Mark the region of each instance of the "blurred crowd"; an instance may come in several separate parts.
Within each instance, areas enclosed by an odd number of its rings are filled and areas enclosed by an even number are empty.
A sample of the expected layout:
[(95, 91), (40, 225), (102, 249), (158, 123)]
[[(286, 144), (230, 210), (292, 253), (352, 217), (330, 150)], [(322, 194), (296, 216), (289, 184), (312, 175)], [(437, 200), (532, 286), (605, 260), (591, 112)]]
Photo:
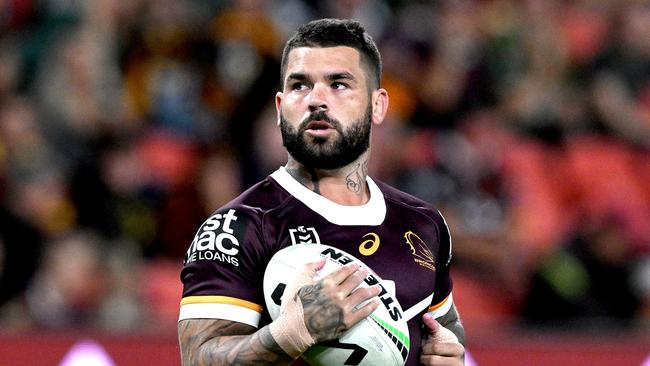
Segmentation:
[(275, 123), (274, 95), (279, 86), (279, 60), (282, 44), (298, 25), (318, 17), (356, 18), (363, 23), (380, 46), (384, 62), (383, 85), (390, 94), (389, 116), (373, 133), (372, 175), (437, 205), (451, 226), (455, 257), (455, 296), (467, 324), (495, 322), (529, 326), (596, 327), (629, 327), (650, 329), (650, 3), (636, 0), (449, 0), (427, 1), (373, 0), (232, 0), (0, 0), (0, 326), (3, 330), (39, 328), (57, 329), (84, 328), (121, 332), (175, 330), (181, 288), (178, 276), (184, 253), (196, 230), (209, 213), (284, 163), (286, 156)]

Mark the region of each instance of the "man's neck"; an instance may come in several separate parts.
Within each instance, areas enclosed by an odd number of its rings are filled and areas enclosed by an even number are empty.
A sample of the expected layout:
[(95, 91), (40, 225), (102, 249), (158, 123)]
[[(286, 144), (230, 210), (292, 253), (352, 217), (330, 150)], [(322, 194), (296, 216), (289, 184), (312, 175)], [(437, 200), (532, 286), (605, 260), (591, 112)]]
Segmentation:
[(315, 169), (307, 167), (291, 159), (287, 163), (286, 168), (287, 172), (295, 179), (307, 188), (324, 197), (336, 203), (344, 205), (360, 205), (368, 202), (370, 195), (367, 183), (368, 160), (364, 157), (349, 165), (338, 169), (330, 170)]

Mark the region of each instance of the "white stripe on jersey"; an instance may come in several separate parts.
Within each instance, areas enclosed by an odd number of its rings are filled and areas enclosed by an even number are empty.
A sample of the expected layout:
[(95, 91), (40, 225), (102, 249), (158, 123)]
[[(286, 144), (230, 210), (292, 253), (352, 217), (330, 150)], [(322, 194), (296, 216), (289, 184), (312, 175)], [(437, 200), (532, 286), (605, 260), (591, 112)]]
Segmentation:
[(250, 325), (254, 327), (258, 327), (261, 316), (261, 313), (248, 308), (230, 304), (208, 303), (194, 303), (190, 304), (183, 304), (180, 308), (179, 320), (203, 318), (230, 320)]
[(406, 321), (412, 320), (411, 319), (420, 313), (424, 310), (425, 310), (431, 305), (431, 301), (433, 297), (433, 294), (430, 295), (408, 309), (404, 311), (404, 312), (403, 316)]
[(370, 192), (370, 199), (366, 204), (358, 206), (352, 206), (340, 205), (331, 201), (324, 197), (310, 190), (297, 181), (288, 173), (284, 167), (281, 167), (270, 176), (293, 196), (302, 202), (311, 209), (323, 217), (331, 223), (342, 226), (361, 225), (370, 225), (374, 226), (382, 224), (385, 218), (387, 209), (383, 194), (374, 181), (368, 176), (367, 181)]
[(449, 238), (449, 251), (447, 261), (445, 265), (445, 266), (449, 266), (450, 263), (452, 258), (452, 240), (451, 235), (448, 224), (447, 223), (444, 217), (440, 211), (438, 211), (443, 220), (444, 225), (447, 232), (447, 234)]
[(453, 303), (453, 297), (451, 293), (450, 293), (448, 297), (444, 300), (442, 304), (438, 307), (429, 313), (436, 319), (441, 317), (445, 315), (450, 310)]

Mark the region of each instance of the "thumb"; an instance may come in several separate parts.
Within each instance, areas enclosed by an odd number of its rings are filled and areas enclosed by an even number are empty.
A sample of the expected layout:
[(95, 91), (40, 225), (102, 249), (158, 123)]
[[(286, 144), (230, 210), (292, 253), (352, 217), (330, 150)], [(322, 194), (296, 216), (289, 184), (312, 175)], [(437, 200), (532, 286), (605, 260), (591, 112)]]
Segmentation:
[(423, 321), (426, 326), (430, 331), (429, 338), (435, 342), (459, 342), (457, 336), (453, 332), (441, 325), (438, 321), (434, 319), (432, 315), (426, 312), (423, 317)]
[(282, 297), (282, 301), (283, 305), (286, 301), (285, 300), (293, 299), (296, 295), (299, 289), (306, 285), (313, 283), (315, 275), (319, 270), (323, 268), (326, 262), (324, 258), (322, 258), (314, 262), (310, 262), (305, 264), (301, 270), (297, 272), (296, 276), (287, 286)]
[(320, 270), (323, 268), (326, 262), (325, 258), (321, 258), (316, 261), (307, 263), (305, 264), (304, 269), (310, 277), (311, 278)]
[(305, 263), (302, 269), (297, 272), (295, 282), (302, 282), (303, 284), (311, 282), (314, 278), (317, 272), (323, 268), (325, 264), (325, 258), (320, 258), (319, 260), (312, 262)]

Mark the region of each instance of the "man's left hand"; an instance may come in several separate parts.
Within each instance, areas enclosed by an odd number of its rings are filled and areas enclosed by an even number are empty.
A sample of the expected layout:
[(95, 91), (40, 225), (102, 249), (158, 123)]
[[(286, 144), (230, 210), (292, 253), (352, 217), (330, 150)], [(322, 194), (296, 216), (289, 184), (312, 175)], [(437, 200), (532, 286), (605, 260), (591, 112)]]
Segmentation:
[(425, 365), (456, 366), (460, 366), (464, 365), (464, 357), (465, 349), (454, 333), (440, 324), (428, 313), (423, 316), (423, 322), (429, 330), (429, 334), (422, 340), (422, 350), (420, 358), (421, 364)]

